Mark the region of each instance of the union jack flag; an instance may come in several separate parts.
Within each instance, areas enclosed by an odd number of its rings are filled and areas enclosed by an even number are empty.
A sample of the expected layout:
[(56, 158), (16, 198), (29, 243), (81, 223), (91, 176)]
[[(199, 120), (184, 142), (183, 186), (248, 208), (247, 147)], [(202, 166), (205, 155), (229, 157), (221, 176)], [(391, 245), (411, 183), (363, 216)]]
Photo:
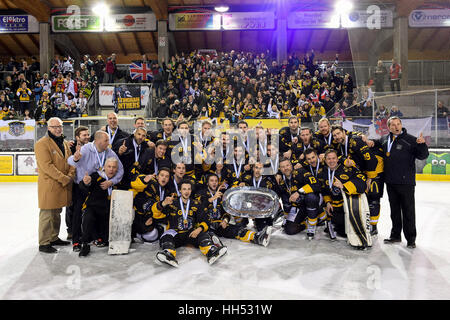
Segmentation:
[(152, 71), (149, 64), (148, 63), (138, 62), (134, 62), (129, 65), (130, 77), (134, 80), (141, 80), (145, 81), (154, 79), (153, 78), (153, 76)]

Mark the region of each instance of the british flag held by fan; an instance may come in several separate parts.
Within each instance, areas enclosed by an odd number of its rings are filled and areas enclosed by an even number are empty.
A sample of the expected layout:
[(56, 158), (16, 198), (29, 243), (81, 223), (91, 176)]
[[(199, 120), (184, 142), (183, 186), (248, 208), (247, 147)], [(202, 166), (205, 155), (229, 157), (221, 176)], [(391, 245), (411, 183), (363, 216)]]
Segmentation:
[(132, 62), (129, 67), (130, 75), (131, 79), (134, 80), (148, 81), (153, 79), (153, 76), (151, 68), (149, 63), (137, 62)]

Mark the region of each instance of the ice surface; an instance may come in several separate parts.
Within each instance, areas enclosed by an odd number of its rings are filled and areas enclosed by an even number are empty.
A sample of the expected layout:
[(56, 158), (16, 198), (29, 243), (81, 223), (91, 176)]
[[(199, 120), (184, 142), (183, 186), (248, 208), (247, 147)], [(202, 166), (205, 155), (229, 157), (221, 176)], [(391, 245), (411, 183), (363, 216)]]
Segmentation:
[[(181, 266), (177, 269), (155, 263), (155, 255), (158, 249), (158, 244), (132, 244), (133, 251), (127, 255), (109, 256), (106, 248), (91, 247), (91, 255), (82, 259), (68, 247), (58, 247), (58, 254), (46, 254), (38, 252), (38, 225), (37, 188), (35, 183), (0, 183), (1, 204), (0, 209), (0, 299), (248, 299), (419, 299), (450, 299), (450, 212), (449, 208), (450, 183), (440, 182), (418, 182), (416, 190), (417, 249), (406, 249), (406, 243), (385, 246), (381, 240), (389, 236), (391, 226), (387, 193), (383, 198), (378, 237), (374, 239), (373, 249), (363, 252), (350, 249), (344, 240), (330, 242), (320, 226), (314, 241), (308, 241), (304, 232), (294, 236), (285, 235), (277, 225), (270, 244), (267, 248), (234, 240), (223, 239), (224, 244), (228, 246), (228, 254), (211, 266), (197, 248), (179, 248), (176, 254)], [(63, 212), (60, 237), (66, 239), (64, 216)]]

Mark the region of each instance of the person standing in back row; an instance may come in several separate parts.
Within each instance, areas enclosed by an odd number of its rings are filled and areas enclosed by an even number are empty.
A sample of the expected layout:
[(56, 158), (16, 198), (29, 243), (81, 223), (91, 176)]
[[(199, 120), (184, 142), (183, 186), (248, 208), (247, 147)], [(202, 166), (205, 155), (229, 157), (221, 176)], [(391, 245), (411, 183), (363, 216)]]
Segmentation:
[(383, 148), (384, 158), (384, 174), (390, 206), (391, 212), (392, 227), (390, 237), (383, 242), (388, 244), (401, 242), (401, 235), (402, 229), (407, 242), (407, 248), (415, 248), (416, 233), (415, 218), (415, 177), (416, 173), (415, 164), (415, 159), (423, 160), (427, 158), (429, 154), (428, 149), (422, 134), (417, 138), (407, 133), (406, 129), (402, 127), (402, 123), (399, 117), (394, 116), (389, 118), (387, 123), (390, 133), (378, 140), (374, 141), (376, 146)]

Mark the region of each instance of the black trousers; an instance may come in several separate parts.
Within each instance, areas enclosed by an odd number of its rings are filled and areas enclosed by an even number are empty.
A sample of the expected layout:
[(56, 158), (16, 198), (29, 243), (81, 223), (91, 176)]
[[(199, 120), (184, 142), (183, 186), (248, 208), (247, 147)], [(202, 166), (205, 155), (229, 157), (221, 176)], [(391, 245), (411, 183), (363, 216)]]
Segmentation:
[(387, 184), (387, 190), (390, 206), (392, 223), (391, 238), (401, 238), (402, 228), (405, 237), (408, 242), (415, 242), (416, 237), (415, 216), (415, 186), (411, 185), (405, 185)]
[(390, 80), (391, 91), (400, 91), (400, 79), (396, 79), (398, 80)]
[(207, 247), (213, 245), (211, 238), (208, 232), (203, 232), (205, 231), (200, 232), (196, 238), (189, 237), (189, 234), (195, 229), (193, 229), (186, 232), (178, 233), (174, 236), (169, 234), (164, 234), (160, 239), (160, 243), (161, 249), (170, 249), (174, 250), (179, 247), (184, 246), (188, 244), (192, 244), (196, 247)]
[(89, 243), (94, 236), (101, 239), (105, 242), (108, 242), (109, 236), (108, 237), (109, 229), (109, 207), (88, 207), (83, 210), (82, 219), (82, 228), (81, 243)]
[(78, 184), (74, 183), (72, 191), (72, 202), (73, 200), (72, 209), (72, 214), (71, 212), (72, 218), (71, 222), (72, 240), (72, 244), (80, 243), (81, 237), (82, 212), (82, 206), (86, 197), (82, 193), (80, 189)]

